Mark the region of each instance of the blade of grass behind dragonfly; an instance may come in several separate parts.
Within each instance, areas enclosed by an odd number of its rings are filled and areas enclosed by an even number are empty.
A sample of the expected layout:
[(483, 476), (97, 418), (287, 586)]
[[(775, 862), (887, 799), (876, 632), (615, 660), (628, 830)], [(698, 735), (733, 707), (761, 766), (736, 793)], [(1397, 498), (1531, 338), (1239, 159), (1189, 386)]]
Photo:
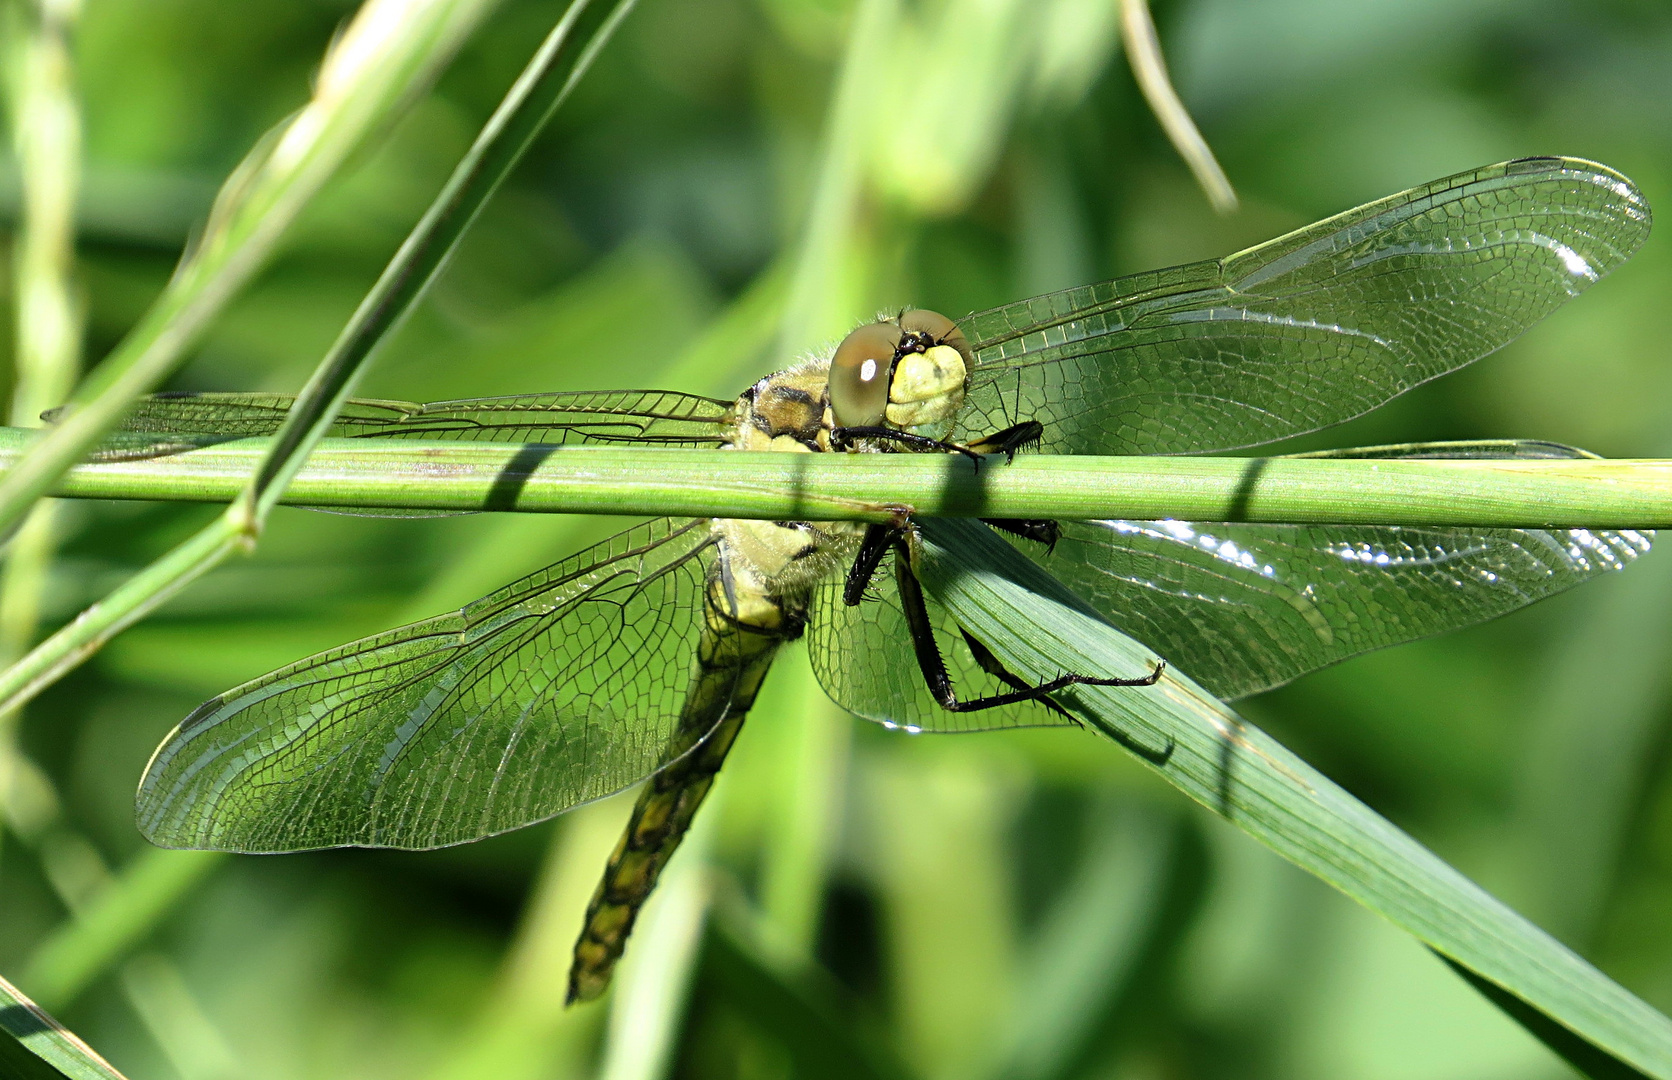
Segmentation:
[(1237, 197), (1226, 175), (1177, 94), (1167, 69), (1147, 0), (1120, 0), (1123, 41), (1135, 78), (1148, 105), (1177, 151), (1184, 160), (1215, 211), (1221, 214), (1232, 214), (1238, 207)]
[(251, 526), (257, 531), (314, 444), (324, 435), (378, 346), (399, 326), (448, 262), (458, 243), (637, 0), (573, 0), (477, 137), (419, 223), (408, 236), (297, 398), (245, 495)]
[(465, 230), (631, 7), (635, 0), (575, 0), (515, 84), (408, 240), (403, 244), (309, 382), (242, 496), (216, 521), (134, 577), (0, 675), (0, 710), (17, 707), (92, 654), (114, 635), (144, 616), (241, 546), (253, 542), (263, 519), (352, 389), (354, 379), (381, 340), (403, 318), (446, 262)]
[(435, 75), (497, 0), (368, 0), (327, 53), (312, 100), (290, 120), (259, 143), (222, 187), (200, 242), (186, 255), (164, 292), (115, 349), (81, 385), (64, 416), (0, 482), (0, 535), (9, 535), (26, 511), (119, 420), (135, 398), (154, 388), (178, 366), (203, 330), (267, 261), (298, 216), (345, 160), (388, 124)]
[[(1650, 1076), (1672, 1080), (1672, 1022), (1537, 928), (1191, 682), (1187, 673), (1169, 669), (1154, 689), (1075, 688), (1070, 696), (1082, 719), (1131, 750), (1187, 795), (1227, 818), (1286, 858), (1393, 922), (1519, 1003), (1500, 998), (1508, 1013), (1570, 1062), (1596, 1076)], [(1153, 658), (1146, 648), (1101, 621), (1045, 572), (974, 521), (926, 520), (921, 568), (926, 585), (956, 617), (1022, 677), (1039, 680), (1067, 671), (1140, 675)]]
[[(259, 530), (260, 517), (273, 505), (312, 444), (327, 427), (374, 348), (416, 302), (478, 212), (628, 10), (634, 0), (590, 3), (577, 0), (553, 31), (415, 231), (400, 250), (322, 364), (287, 420), (288, 441), (281, 432), (240, 500), (212, 524), (129, 581), (0, 676), (0, 708), (16, 708), (97, 649), (100, 645), (189, 584)], [(52, 949), (37, 957), (41, 982), (67, 1000), (103, 971), (189, 892), (190, 881), (155, 904), (140, 906), (138, 918), (123, 918), (118, 932), (108, 920), (77, 920), (52, 939)]]
[(549, 1080), (587, 1075), (603, 1012), (599, 1007), (566, 1008), (562, 983), (596, 878), (624, 827), (632, 799), (618, 797), (577, 808), (552, 825), (553, 839), (493, 988), (444, 1054), (426, 1073), (427, 1080)]
[[(41, 411), (63, 400), (73, 386), (80, 360), (82, 312), (74, 294), (75, 210), (80, 183), (81, 125), (71, 38), (78, 12), (70, 4), (9, 4), (5, 30), (8, 117), (21, 181), (21, 215), (13, 246), (15, 379), (10, 406), (12, 424), (34, 425)], [(35, 506), (10, 546), (0, 578), (0, 663), (10, 664), (36, 643), (48, 574), (58, 543), (58, 503), (45, 499)], [(25, 756), (17, 741), (18, 711), (0, 713), (0, 802), (14, 837), (38, 836), (59, 806), (44, 775)]]
[(122, 1075), (82, 1041), (43, 1011), (7, 981), (0, 979), (0, 1075), (10, 1080), (123, 1080)]
[(64, 1009), (91, 983), (145, 939), (158, 921), (193, 891), (226, 857), (224, 853), (174, 851), (149, 847), (135, 856), (68, 922), (42, 940), (30, 956), (20, 980), (47, 1008)]

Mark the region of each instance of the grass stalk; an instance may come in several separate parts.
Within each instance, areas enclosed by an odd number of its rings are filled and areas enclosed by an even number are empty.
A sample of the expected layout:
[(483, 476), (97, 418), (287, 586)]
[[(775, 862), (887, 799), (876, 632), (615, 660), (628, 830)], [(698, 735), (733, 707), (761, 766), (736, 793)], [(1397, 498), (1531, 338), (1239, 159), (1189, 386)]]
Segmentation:
[(9, 982), (0, 978), (0, 1075), (27, 1080), (56, 1080), (59, 1076), (77, 1080), (124, 1080), (123, 1076), (82, 1040), (66, 1029)]
[[(224, 515), (98, 602), (0, 675), (0, 709), (17, 707), (97, 651), (110, 638), (151, 611), (235, 551), (253, 546), (266, 516), (322, 432), (326, 431), (376, 347), (421, 298), (481, 209), (633, 5), (633, 0), (575, 0), (547, 39), (320, 364)], [(25, 470), (41, 450), (25, 448), (5, 475), (7, 479)], [(339, 41), (333, 57), (349, 48)], [(72, 413), (64, 424), (74, 424), (80, 413)], [(55, 426), (42, 445), (63, 429)]]
[(1184, 105), (1171, 81), (1147, 0), (1120, 0), (1121, 23), (1124, 46), (1136, 81), (1146, 101), (1174, 147), (1187, 164), (1215, 211), (1227, 215), (1238, 208), (1237, 196), (1226, 175)]
[[(32, 425), (42, 410), (62, 401), (73, 386), (79, 364), (82, 317), (74, 286), (75, 208), (80, 179), (81, 117), (74, 82), (72, 38), (80, 7), (76, 0), (38, 0), (32, 3), (13, 2), (9, 11), (7, 102), (14, 153), (18, 162), (22, 192), (21, 215), (12, 257), (16, 294), (14, 321), (16, 372), (9, 412), (13, 423)], [(0, 580), (0, 664), (9, 664), (36, 643), (47, 576), (57, 548), (57, 504), (45, 500), (34, 507), (10, 545)], [(0, 712), (0, 768), (8, 783), (29, 768), (16, 744), (17, 712)], [(18, 799), (7, 797), (6, 808), (16, 808)]]
[[(1290, 457), (1019, 456), (1013, 463), (981, 466), (947, 455), (737, 453), (334, 438), (323, 440), (282, 501), (311, 506), (738, 517), (780, 520), (890, 520), (902, 507), (922, 516), (1161, 520), (1503, 527), (1654, 528), (1672, 526), (1672, 459), (1403, 460)], [(66, 497), (223, 502), (237, 497), (264, 455), (264, 440), (240, 440), (164, 457), (77, 466), (54, 491)], [(0, 429), (0, 468), (25, 434)]]
[(180, 363), (206, 327), (267, 262), (295, 220), (347, 158), (387, 125), (416, 91), (427, 84), (495, 0), (368, 0), (327, 54), (311, 101), (251, 153), (222, 188), (200, 243), (189, 252), (157, 302), (76, 392), (64, 417), (0, 478), (0, 533), (10, 532), (37, 500), (119, 420), (134, 398), (155, 388)]
[(21, 981), (47, 1008), (61, 1008), (73, 1001), (87, 986), (139, 943), (165, 914), (226, 859), (224, 853), (147, 849), (78, 906), (73, 919), (41, 942), (27, 962)]
[(228, 518), (224, 516), (138, 573), (46, 639), (22, 659), (0, 673), (0, 712), (15, 710), (100, 649), (110, 639), (167, 601), (245, 542), (243, 535)]
[(252, 530), (257, 530), (315, 443), (323, 436), (381, 343), (403, 322), (448, 262), (461, 239), (637, 0), (573, 0), (476, 138), (443, 187), (361, 303), (299, 395), (248, 489)]

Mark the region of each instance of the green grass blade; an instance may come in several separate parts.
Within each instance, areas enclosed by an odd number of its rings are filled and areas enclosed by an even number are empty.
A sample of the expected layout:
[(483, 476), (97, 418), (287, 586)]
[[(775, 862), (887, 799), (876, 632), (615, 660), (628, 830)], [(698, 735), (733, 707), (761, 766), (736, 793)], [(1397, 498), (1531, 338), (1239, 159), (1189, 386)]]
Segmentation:
[(1443, 954), (1437, 952), (1440, 958), (1462, 978), (1580, 1072), (1594, 1080), (1641, 1080), (1646, 1074), (1606, 1052), (1504, 989)]
[(418, 224), (407, 237), (298, 396), (248, 489), (256, 531), (314, 445), (326, 432), (380, 343), (404, 320), (446, 264), (466, 232), (637, 0), (573, 0), (470, 147)]
[(0, 979), (0, 1077), (11, 1080), (123, 1080), (123, 1076), (89, 1047), (4, 979)]
[[(17, 708), (116, 635), (259, 534), (261, 523), (311, 449), (331, 423), (375, 347), (411, 309), (446, 262), (463, 234), (631, 7), (635, 0), (575, 0), (524, 72), (413, 233), (402, 246), (315, 373), (227, 514), (150, 566), (0, 675), (0, 708)], [(6, 484), (27, 473), (53, 439), (93, 409), (73, 412), (38, 445), (24, 452), (0, 480), (0, 528), (4, 527)], [(471, 13), (492, 0), (456, 0), (448, 41), (455, 41), (475, 21)], [(329, 69), (316, 100), (333, 99)], [(264, 205), (252, 194), (244, 205)], [(216, 233), (210, 245), (225, 243)]]
[(241, 538), (223, 517), (123, 583), (115, 591), (86, 610), (0, 674), (0, 712), (16, 709), (75, 667), (121, 631), (147, 615), (206, 572), (240, 544)]
[[(1089, 724), (1133, 750), (1169, 782), (1282, 855), (1396, 924), (1611, 1060), (1649, 1076), (1672, 1079), (1672, 1023), (1483, 890), (1191, 682), (1187, 673), (1169, 669), (1155, 688), (1120, 689), (1077, 687), (1058, 696)], [(1147, 649), (1092, 615), (1045, 572), (990, 532), (972, 523), (929, 520), (920, 568), (926, 584), (960, 621), (1024, 678), (1043, 680), (1066, 670), (1122, 677), (1142, 675), (1154, 659)]]
[[(335, 507), (712, 516), (794, 520), (890, 520), (893, 507), (910, 507), (919, 515), (1299, 523), (1651, 529), (1672, 525), (1672, 460), (1401, 460), (1294, 458), (1023, 456), (1010, 465), (987, 464), (978, 471), (951, 455), (730, 453), (716, 451), (324, 438), (284, 495), (288, 504)], [(262, 440), (238, 440), (183, 452), (76, 466), (52, 492), (67, 497), (225, 502), (237, 497), (266, 451)], [(0, 428), (0, 469), (15, 460), (29, 432)]]
[(0, 479), (0, 533), (9, 532), (33, 503), (118, 420), (132, 401), (160, 383), (179, 363), (207, 325), (265, 264), (297, 217), (349, 155), (386, 127), (419, 87), (424, 87), (493, 4), (494, 0), (368, 0), (328, 54), (310, 103), (254, 150), (223, 187), (200, 243), (186, 258), (160, 298), (78, 390), (64, 418)]
[(1147, 0), (1120, 0), (1123, 42), (1134, 76), (1152, 112), (1217, 212), (1227, 214), (1237, 211), (1238, 201), (1232, 185), (1178, 95), (1167, 69)]

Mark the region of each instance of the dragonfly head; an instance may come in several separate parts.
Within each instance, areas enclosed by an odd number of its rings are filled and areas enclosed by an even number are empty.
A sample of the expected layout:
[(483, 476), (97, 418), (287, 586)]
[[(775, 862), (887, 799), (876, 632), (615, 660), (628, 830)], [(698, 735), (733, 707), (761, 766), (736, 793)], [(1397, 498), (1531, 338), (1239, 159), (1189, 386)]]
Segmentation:
[(829, 375), (830, 405), (838, 427), (874, 427), (886, 424), (903, 429), (939, 422), (951, 416), (961, 404), (971, 356), (965, 337), (949, 318), (931, 311), (909, 308), (896, 319), (862, 326), (850, 333), (836, 349)]

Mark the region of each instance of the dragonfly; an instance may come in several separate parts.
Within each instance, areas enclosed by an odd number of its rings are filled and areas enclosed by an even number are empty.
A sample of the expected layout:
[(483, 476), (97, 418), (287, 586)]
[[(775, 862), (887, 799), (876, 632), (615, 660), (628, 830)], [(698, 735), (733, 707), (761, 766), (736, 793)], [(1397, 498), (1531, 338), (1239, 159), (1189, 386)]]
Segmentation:
[[(602, 994), (640, 910), (716, 778), (780, 646), (802, 637), (829, 697), (856, 715), (909, 731), (942, 732), (1075, 724), (1074, 683), (1147, 687), (1171, 664), (1225, 699), (1255, 694), (1352, 655), (1480, 622), (1633, 562), (1653, 541), (1648, 531), (1126, 521), (990, 521), (1112, 622), (1156, 653), (1148, 672), (1071, 673), (1038, 685), (1021, 680), (918, 585), (914, 525), (662, 518), (640, 524), (455, 611), (377, 634), (295, 662), (207, 701), (165, 738), (145, 770), (136, 803), (139, 829), (159, 846), (271, 853), (342, 846), (434, 849), (521, 827), (644, 782), (587, 913), (567, 985), (570, 1002)], [(1465, 172), (1370, 203), (1230, 256), (1065, 290), (953, 319), (912, 308), (855, 329), (831, 352), (762, 378), (732, 402), (666, 391), (545, 394), (430, 403), (350, 400), (332, 430), (334, 436), (712, 448), (718, 451), (954, 453), (998, 466), (1017, 451), (1057, 454), (1180, 454), (1243, 449), (1335, 425), (1496, 350), (1628, 259), (1647, 237), (1651, 212), (1632, 182), (1604, 166), (1572, 158), (1530, 158)], [(188, 393), (151, 396), (125, 422), (130, 435), (190, 441), (272, 434), (293, 399), (279, 395)], [(1583, 452), (1540, 441), (1500, 441), (1338, 451), (1357, 456), (1561, 457)]]

